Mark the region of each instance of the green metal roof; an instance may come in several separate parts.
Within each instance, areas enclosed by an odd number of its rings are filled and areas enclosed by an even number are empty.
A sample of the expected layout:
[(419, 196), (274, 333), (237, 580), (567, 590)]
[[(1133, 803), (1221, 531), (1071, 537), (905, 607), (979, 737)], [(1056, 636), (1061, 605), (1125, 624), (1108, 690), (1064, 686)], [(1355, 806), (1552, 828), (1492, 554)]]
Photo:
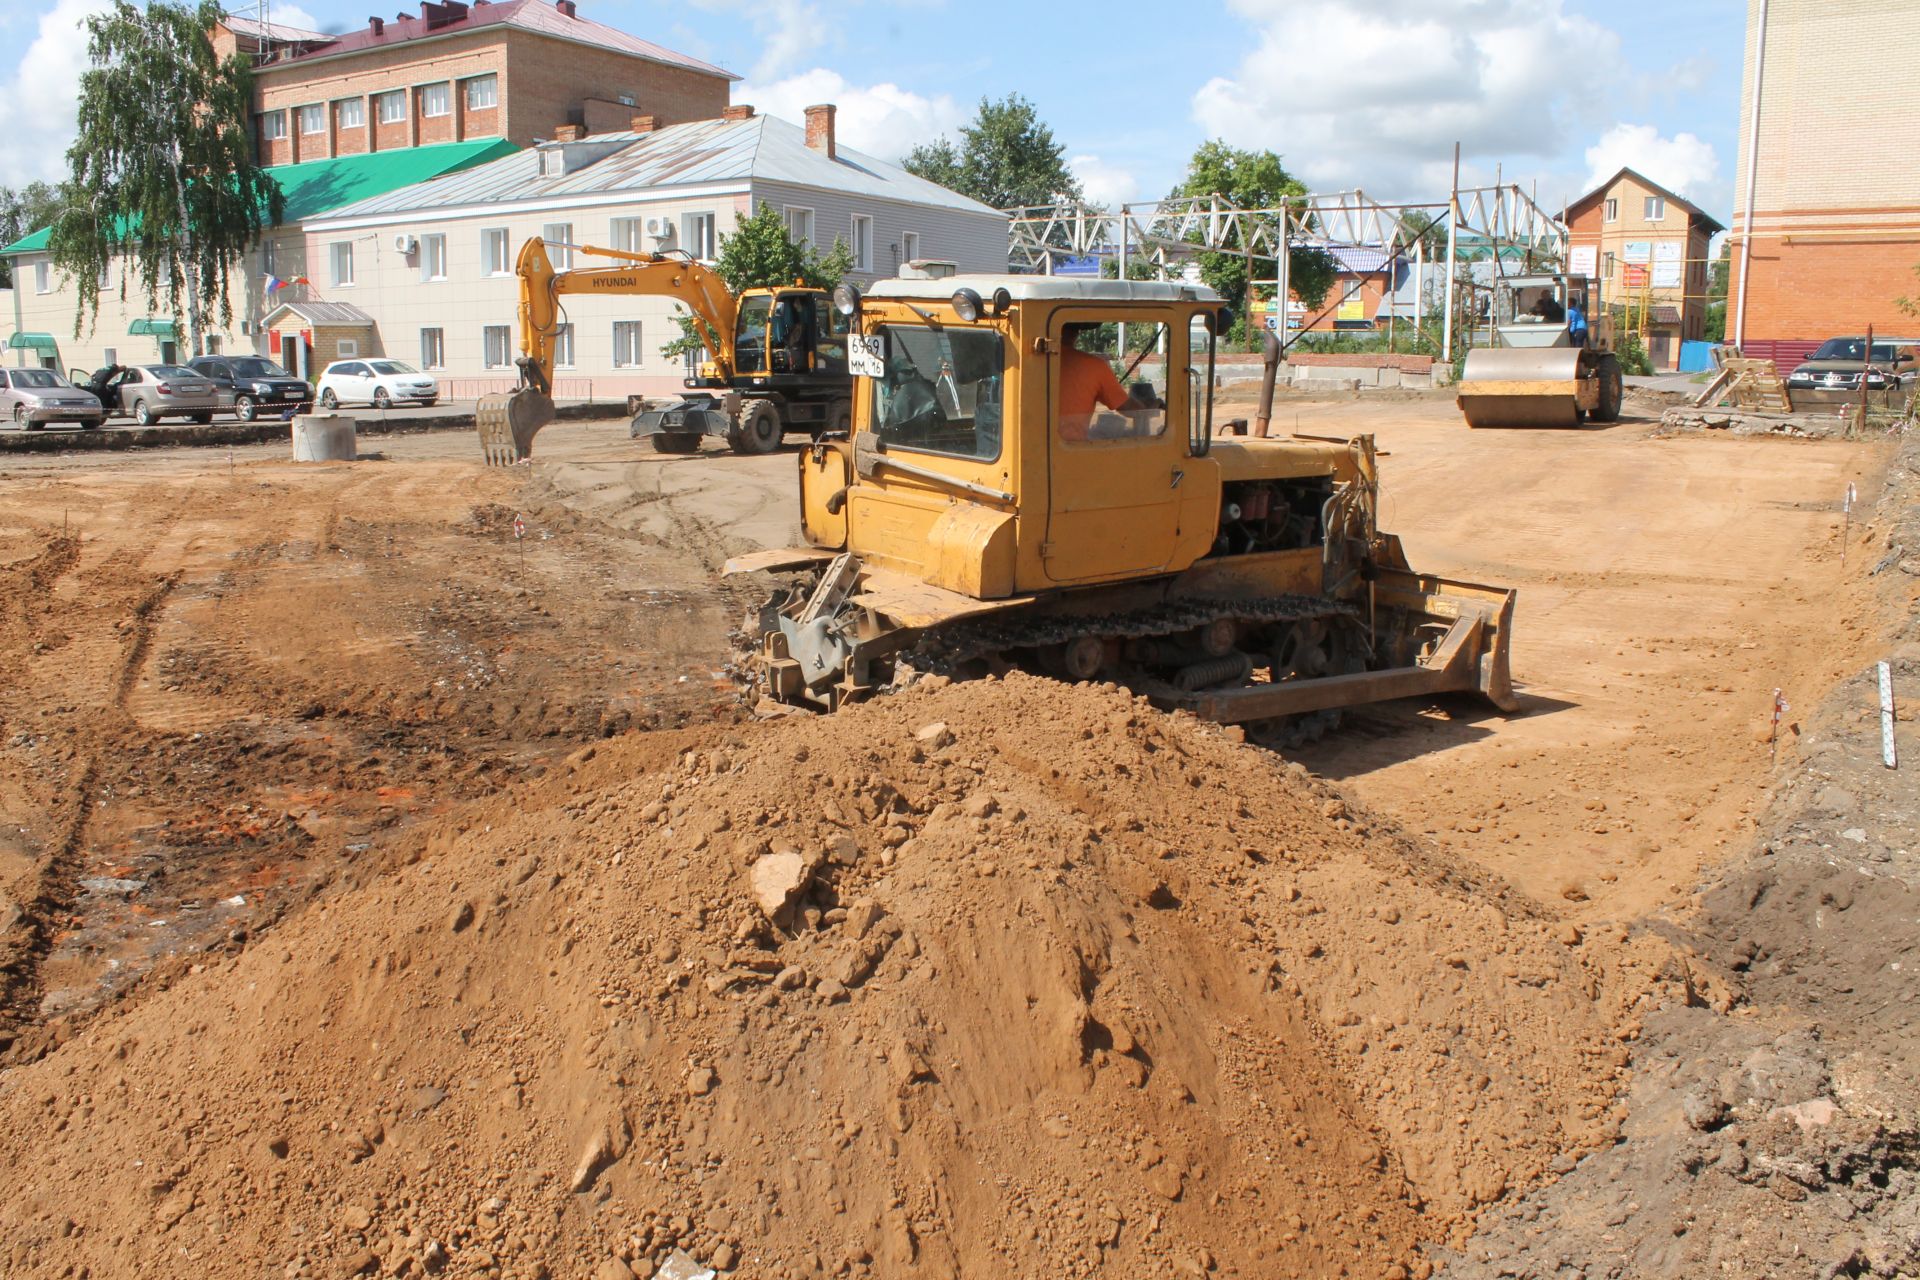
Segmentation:
[[(269, 168), (266, 172), (279, 184), (285, 198), (283, 225), (292, 224), (340, 206), (378, 196), (395, 189), (436, 178), (509, 155), (519, 148), (505, 139), (483, 139), (347, 156)], [(42, 228), (1, 249), (0, 256), (46, 252), (51, 228)]]
[(16, 331), (8, 341), (8, 348), (15, 350), (34, 350), (42, 352), (57, 352), (57, 342), (51, 334), (36, 332)]

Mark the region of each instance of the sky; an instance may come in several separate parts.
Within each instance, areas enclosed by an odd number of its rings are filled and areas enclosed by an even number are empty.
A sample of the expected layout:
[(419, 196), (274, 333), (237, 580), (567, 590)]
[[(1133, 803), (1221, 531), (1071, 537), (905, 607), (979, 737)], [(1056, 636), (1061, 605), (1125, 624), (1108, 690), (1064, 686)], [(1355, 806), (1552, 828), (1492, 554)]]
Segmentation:
[[(1463, 184), (1516, 181), (1554, 210), (1627, 164), (1730, 222), (1746, 0), (1191, 0), (1181, 5), (1120, 0), (1099, 6), (967, 0), (578, 0), (582, 14), (729, 68), (743, 77), (733, 99), (795, 121), (808, 103), (835, 102), (842, 143), (889, 160), (966, 122), (981, 98), (1021, 92), (1054, 130), (1089, 198), (1102, 203), (1158, 198), (1176, 184), (1194, 147), (1210, 138), (1273, 151), (1314, 192), (1360, 189), (1381, 200), (1446, 201), (1454, 142), (1463, 144)], [(0, 0), (0, 187), (60, 177), (73, 131), (75, 81), (86, 64), (84, 18), (105, 0)], [(274, 21), (337, 32), (366, 24), (365, 0), (304, 0), (272, 6)]]

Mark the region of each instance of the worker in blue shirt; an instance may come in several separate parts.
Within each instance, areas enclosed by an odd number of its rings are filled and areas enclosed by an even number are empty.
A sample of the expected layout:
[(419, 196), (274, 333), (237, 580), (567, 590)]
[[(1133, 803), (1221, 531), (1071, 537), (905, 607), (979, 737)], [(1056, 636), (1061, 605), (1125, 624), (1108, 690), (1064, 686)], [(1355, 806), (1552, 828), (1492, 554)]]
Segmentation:
[(1584, 348), (1588, 341), (1588, 325), (1586, 316), (1584, 295), (1577, 293), (1569, 294), (1569, 303), (1566, 310), (1566, 317), (1571, 345), (1577, 348)]

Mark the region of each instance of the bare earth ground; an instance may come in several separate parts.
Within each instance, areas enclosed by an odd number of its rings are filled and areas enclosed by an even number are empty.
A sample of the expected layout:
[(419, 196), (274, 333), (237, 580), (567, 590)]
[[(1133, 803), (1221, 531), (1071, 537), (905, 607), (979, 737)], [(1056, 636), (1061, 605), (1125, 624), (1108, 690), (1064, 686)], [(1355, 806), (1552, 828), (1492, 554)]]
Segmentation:
[[(738, 720), (727, 633), (756, 591), (715, 581), (726, 554), (792, 539), (793, 457), (659, 459), (609, 423), (550, 427), (532, 469), (483, 472), (466, 433), (381, 440), (382, 457), (352, 465), (293, 468), (274, 448), (19, 460), (0, 473), (0, 938), (5, 967), (0, 1108), (31, 1079), (83, 1138), (94, 1099), (76, 1105), (61, 1061), (166, 994), (174, 1014), (268, 939), (292, 947), (328, 884), (382, 885), (388, 859), (467, 812), (505, 813), (566, 755), (608, 734)], [(1905, 1231), (1807, 1253), (1804, 1273), (1774, 1263), (1802, 1245), (1759, 1232), (1749, 1252), (1691, 1253), (1713, 1192), (1700, 1168), (1787, 1207), (1823, 1190), (1729, 1149), (1752, 1120), (1756, 1155), (1828, 1126), (1771, 1110), (1838, 1097), (1849, 1123), (1862, 1119), (1824, 1057), (1792, 1038), (1823, 1033), (1796, 984), (1748, 927), (1755, 849), (1796, 816), (1797, 782), (1838, 736), (1789, 726), (1776, 761), (1764, 734), (1773, 688), (1785, 688), (1798, 722), (1857, 674), (1904, 605), (1872, 568), (1889, 530), (1858, 525), (1843, 567), (1839, 497), (1852, 479), (1871, 513), (1893, 453), (1886, 444), (1652, 436), (1650, 418), (1583, 433), (1468, 432), (1445, 400), (1286, 402), (1278, 420), (1309, 434), (1375, 432), (1386, 454), (1383, 526), (1402, 535), (1416, 568), (1521, 588), (1514, 667), (1529, 707), (1512, 718), (1462, 701), (1371, 709), (1296, 758), (1341, 789), (1369, 825), (1409, 832), (1462, 883), (1496, 894), (1503, 919), (1537, 921), (1585, 967), (1606, 1032), (1639, 1043), (1624, 1143), (1578, 1164), (1595, 1110), (1569, 1110), (1558, 1184), (1523, 1196), (1547, 1171), (1518, 1145), (1469, 1158), (1422, 1138), (1446, 1092), (1411, 1097), (1338, 1055), (1423, 1032), (1419, 1002), (1362, 1016), (1365, 964), (1339, 992), (1295, 991), (1349, 1088), (1329, 1151), (1377, 1142), (1399, 1191), (1314, 1245), (1274, 1240), (1275, 1254), (1182, 1246), (1180, 1265), (1250, 1274), (1333, 1273), (1332, 1247), (1369, 1275), (1419, 1239), (1459, 1245), (1450, 1265), (1498, 1274), (1657, 1275), (1710, 1264), (1733, 1273), (1894, 1274)], [(1851, 1212), (1820, 1219), (1831, 1238), (1850, 1217), (1881, 1222), (1904, 1173), (1900, 1102), (1879, 1091), (1874, 1121), (1840, 1145), (1881, 1180)], [(6, 1222), (10, 1274), (49, 1274), (99, 1252), (55, 1244), (87, 1224), (75, 1210)], [(1780, 935), (1834, 906), (1828, 861), (1785, 877)], [(1905, 979), (1881, 977), (1874, 1001), (1848, 1016), (1906, 1028)], [(580, 1233), (523, 1241), (560, 1252), (559, 1275), (588, 1274)], [(384, 1270), (402, 1254), (435, 1263), (422, 1239), (367, 1236)], [(255, 1268), (343, 1255), (268, 1239)], [(1734, 1039), (1744, 1046), (1709, 1083), (1670, 1062), (1710, 1060)], [(1748, 1059), (1762, 1050), (1787, 1063), (1760, 1097)], [(168, 1274), (150, 1250), (126, 1245), (124, 1274)], [(1112, 1267), (1170, 1256), (1149, 1238)], [(640, 1275), (664, 1236), (625, 1250)], [(167, 1182), (161, 1233), (185, 1214)], [(35, 1189), (33, 1169), (18, 1165), (9, 1194)], [(1631, 1154), (1669, 1140), (1652, 1172)], [(1490, 1199), (1473, 1237), (1460, 1213)], [(91, 1143), (57, 1164), (74, 1177)], [(1405, 1212), (1439, 1203), (1424, 1229)], [(959, 1275), (979, 1261), (940, 1253)], [(778, 1265), (809, 1275), (805, 1252)]]

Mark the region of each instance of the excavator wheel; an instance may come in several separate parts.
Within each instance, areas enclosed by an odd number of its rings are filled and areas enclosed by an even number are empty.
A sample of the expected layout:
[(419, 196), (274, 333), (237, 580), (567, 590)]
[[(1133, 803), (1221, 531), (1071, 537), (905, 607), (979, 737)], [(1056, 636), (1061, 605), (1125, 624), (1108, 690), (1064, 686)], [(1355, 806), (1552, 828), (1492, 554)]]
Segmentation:
[(851, 439), (852, 401), (836, 401), (829, 408), (824, 429), (825, 433), (847, 439)]
[(769, 454), (779, 447), (783, 433), (782, 423), (778, 407), (771, 401), (763, 399), (748, 399), (741, 405), (737, 429), (729, 437), (729, 443), (735, 451), (745, 455)]
[(656, 453), (681, 455), (698, 453), (700, 449), (701, 435), (696, 432), (654, 432), (649, 438)]

